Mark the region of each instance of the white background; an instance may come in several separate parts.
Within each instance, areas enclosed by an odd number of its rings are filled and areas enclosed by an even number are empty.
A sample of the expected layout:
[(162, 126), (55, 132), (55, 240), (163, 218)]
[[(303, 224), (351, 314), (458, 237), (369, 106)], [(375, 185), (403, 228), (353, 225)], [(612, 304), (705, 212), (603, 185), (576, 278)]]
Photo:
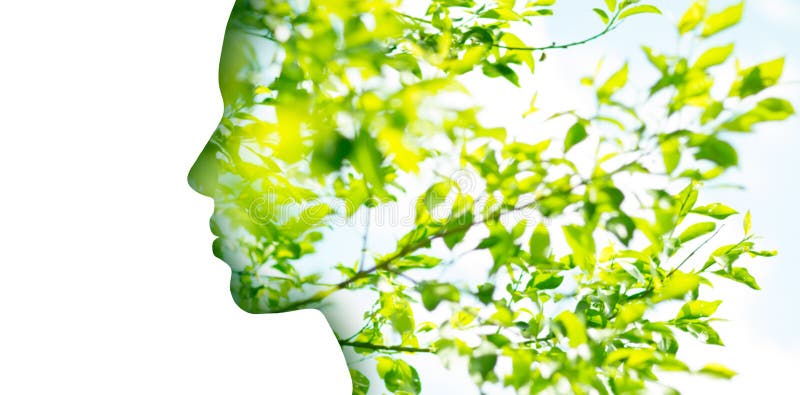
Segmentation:
[[(253, 317), (237, 310), (228, 293), (228, 268), (211, 256), (208, 220), (213, 203), (190, 190), (185, 182), (186, 172), (216, 125), (222, 107), (216, 83), (216, 70), (225, 24), (232, 1), (149, 0), (127, 1), (93, 0), (0, 2), (0, 281), (0, 394), (226, 394), (240, 392), (267, 394), (349, 394), (349, 380), (340, 351), (323, 317), (315, 311)], [(764, 294), (740, 292), (723, 309), (737, 330), (720, 329), (729, 339), (730, 348), (710, 354), (743, 374), (728, 384), (684, 384), (686, 393), (701, 393), (700, 388), (714, 388), (731, 393), (791, 393), (787, 386), (798, 363), (797, 319), (797, 262), (783, 258), (774, 269), (760, 269)], [(754, 209), (756, 227), (790, 257), (797, 257), (794, 237), (798, 214), (792, 196), (797, 196), (798, 141), (795, 121), (760, 140), (744, 140), (742, 182), (756, 186), (736, 201)], [(768, 0), (751, 26), (743, 49), (757, 57), (789, 51), (800, 8), (792, 1)], [(572, 73), (591, 71), (593, 62), (577, 64), (567, 57), (562, 64)], [(633, 43), (638, 42), (649, 26), (644, 21), (627, 32)], [(595, 45), (584, 60), (608, 50)], [(797, 80), (797, 61), (790, 60), (789, 73)], [(768, 29), (775, 29), (785, 41), (771, 39)]]
[(193, 192), (186, 183), (186, 173), (220, 119), (222, 107), (216, 80), (222, 38), (232, 1), (148, 0), (126, 1), (4, 1), (0, 11), (1, 168), (0, 247), (0, 394), (322, 394), (349, 395), (349, 378), (341, 352), (321, 313), (305, 312), (268, 316), (250, 316), (236, 308), (228, 292), (229, 268), (211, 255), (208, 222), (213, 202)]

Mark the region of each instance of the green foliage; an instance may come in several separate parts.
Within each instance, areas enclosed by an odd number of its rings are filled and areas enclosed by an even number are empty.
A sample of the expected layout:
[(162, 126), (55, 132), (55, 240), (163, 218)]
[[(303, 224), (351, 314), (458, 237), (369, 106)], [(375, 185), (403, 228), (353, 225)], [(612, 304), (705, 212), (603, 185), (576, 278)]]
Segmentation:
[[(593, 112), (568, 109), (549, 118), (570, 117), (568, 131), (542, 120), (541, 132), (519, 135), (501, 125), (484, 125), (464, 74), (525, 88), (537, 65), (548, 51), (573, 48), (611, 33), (624, 21), (661, 14), (657, 7), (630, 0), (591, 3), (605, 27), (597, 34), (575, 42), (533, 46), (513, 33), (517, 28), (536, 29), (539, 20), (557, 11), (556, 0), (508, 1), (430, 0), (420, 14), (407, 15), (390, 0), (237, 1), (227, 31), (219, 77), (226, 113), (190, 176), (192, 186), (216, 200), (211, 230), (218, 236), (213, 252), (233, 267), (231, 290), (241, 308), (258, 313), (325, 308), (335, 294), (358, 295), (363, 321), (360, 331), (339, 341), (352, 361), (353, 393), (421, 394), (426, 386), (415, 367), (415, 354), (436, 354), (449, 366), (464, 366), (481, 390), (500, 385), (522, 393), (557, 392), (614, 394), (643, 393), (666, 371), (693, 372), (678, 357), (677, 331), (689, 333), (708, 345), (724, 344), (713, 327), (720, 302), (701, 299), (714, 281), (732, 281), (759, 290), (742, 257), (770, 257), (776, 252), (758, 248), (749, 211), (738, 241), (726, 245), (719, 234), (724, 225), (740, 218), (737, 210), (722, 203), (709, 203), (703, 192), (741, 162), (729, 135), (752, 131), (765, 122), (783, 121), (795, 113), (791, 103), (778, 97), (763, 97), (782, 77), (783, 58), (736, 70), (733, 86), (720, 90), (713, 71), (730, 68), (735, 45), (713, 41), (742, 18), (742, 3), (708, 14), (706, 0), (694, 2), (676, 25), (682, 40), (692, 40), (700, 56), (642, 48), (657, 77), (648, 86), (629, 78), (635, 62), (583, 79), (597, 103)], [(316, 251), (335, 229), (335, 221), (409, 199), (414, 207), (413, 223), (388, 252), (371, 249), (367, 223), (362, 246), (338, 246), (361, 254), (355, 262)], [(736, 373), (711, 363), (694, 372), (728, 379)], [(525, 117), (538, 117), (536, 102), (547, 98), (535, 93)], [(427, 182), (419, 196), (408, 196), (413, 184)], [(662, 111), (655, 117), (641, 115), (645, 106)]]

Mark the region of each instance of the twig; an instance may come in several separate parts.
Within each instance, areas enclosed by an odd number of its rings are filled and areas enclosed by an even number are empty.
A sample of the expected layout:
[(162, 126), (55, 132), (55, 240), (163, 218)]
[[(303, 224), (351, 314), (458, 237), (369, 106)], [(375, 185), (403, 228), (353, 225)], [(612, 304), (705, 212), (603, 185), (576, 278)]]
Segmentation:
[(361, 348), (379, 351), (404, 352), (413, 353), (435, 353), (435, 350), (432, 348), (424, 348), (401, 346), (391, 346), (381, 345), (365, 342), (352, 342), (344, 340), (339, 340), (340, 346), (345, 347)]

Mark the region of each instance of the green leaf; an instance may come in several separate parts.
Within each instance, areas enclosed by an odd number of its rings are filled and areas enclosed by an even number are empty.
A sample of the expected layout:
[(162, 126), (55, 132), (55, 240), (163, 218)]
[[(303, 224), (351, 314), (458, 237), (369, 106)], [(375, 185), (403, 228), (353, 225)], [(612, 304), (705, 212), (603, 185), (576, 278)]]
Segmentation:
[(353, 149), (350, 154), (350, 158), (353, 165), (373, 187), (382, 188), (384, 184), (384, 174), (381, 166), (383, 159), (381, 152), (378, 149), (375, 141), (367, 131), (363, 131), (358, 134), (355, 140)]
[(495, 291), (495, 285), (490, 283), (486, 283), (478, 286), (478, 291), (476, 295), (481, 302), (485, 304), (490, 304), (493, 300), (493, 295)]
[(700, 278), (696, 274), (686, 273), (679, 271), (674, 271), (672, 275), (665, 280), (654, 296), (654, 301), (659, 301), (683, 298), (687, 293), (696, 291), (700, 283)]
[(505, 63), (494, 63), (484, 62), (482, 70), (486, 76), (494, 78), (502, 76), (514, 85), (519, 87), (519, 79), (515, 71)]
[(370, 382), (368, 378), (363, 374), (357, 370), (353, 369), (350, 369), (350, 373), (352, 382), (352, 395), (367, 395), (370, 386)]
[(724, 63), (730, 56), (733, 52), (734, 48), (734, 44), (728, 44), (728, 45), (711, 48), (703, 53), (697, 60), (692, 67), (693, 69), (700, 70), (705, 70), (711, 67)]
[(605, 0), (605, 2), (609, 11), (613, 13), (614, 12), (616, 11), (617, 1), (618, 0)]
[(584, 125), (581, 121), (577, 121), (568, 131), (565, 139), (564, 148), (565, 153), (569, 151), (572, 147), (587, 138), (588, 135)]
[(626, 85), (628, 81), (628, 65), (626, 62), (621, 69), (616, 72), (598, 89), (597, 94), (598, 100), (603, 103), (607, 103), (614, 93), (615, 93)]
[(706, 12), (707, 0), (696, 0), (683, 15), (678, 24), (678, 30), (681, 35), (693, 30), (697, 27), (704, 17)]
[(668, 65), (667, 60), (665, 55), (654, 52), (653, 49), (647, 46), (642, 46), (643, 51), (644, 51), (649, 62), (655, 67), (663, 74), (667, 73), (668, 69)]
[[(517, 50), (509, 49), (506, 53), (506, 57), (510, 57), (518, 60), (527, 65), (532, 74), (535, 69), (535, 63), (532, 51), (524, 50)], [(524, 48), (528, 47), (519, 37), (511, 33), (506, 32), (502, 37), (501, 40), (507, 47), (516, 48)]]
[(495, 19), (503, 21), (516, 21), (524, 19), (512, 10), (507, 8), (499, 7), (498, 8), (492, 9), (482, 13), (480, 16), (482, 18)]
[(688, 320), (709, 317), (713, 315), (722, 301), (717, 301), (711, 302), (695, 300), (685, 303), (675, 318), (677, 320)]
[(751, 212), (750, 213), (749, 209), (745, 215), (743, 223), (744, 234), (747, 235), (745, 236), (750, 235), (752, 227), (752, 223)]
[(787, 100), (776, 98), (767, 98), (759, 102), (755, 108), (723, 124), (720, 129), (725, 130), (743, 132), (750, 132), (755, 124), (764, 122), (784, 120), (795, 114), (794, 106)]
[(717, 275), (743, 284), (755, 290), (759, 290), (761, 289), (756, 280), (749, 272), (746, 268), (740, 267), (733, 267), (729, 273), (723, 270), (712, 272)]
[(730, 144), (715, 137), (709, 137), (702, 142), (698, 147), (699, 149), (695, 156), (696, 159), (701, 160), (709, 160), (724, 168), (738, 165), (738, 154), (735, 148)]
[(680, 140), (677, 138), (666, 138), (660, 144), (661, 151), (666, 172), (670, 175), (676, 169), (679, 164), (681, 156), (680, 149)]
[(418, 255), (410, 255), (396, 261), (394, 265), (395, 267), (403, 269), (420, 268), (428, 269), (436, 267), (442, 260), (441, 258), (425, 255), (420, 254)]
[(533, 97), (532, 97), (529, 105), (529, 109), (524, 113), (523, 114), (523, 118), (524, 118), (538, 111), (539, 110), (536, 106), (537, 96), (538, 98), (538, 92), (534, 93)]
[(707, 322), (697, 321), (693, 321), (687, 324), (678, 325), (678, 328), (691, 334), (707, 344), (724, 346), (720, 336), (717, 331), (712, 328)]
[(455, 286), (446, 283), (430, 282), (423, 282), (419, 286), (424, 307), (428, 310), (431, 311), (435, 310), (443, 300), (454, 302), (458, 302), (460, 299), (460, 295), (459, 291)]
[(638, 5), (626, 9), (619, 15), (618, 19), (621, 20), (633, 15), (646, 13), (655, 14), (661, 14), (661, 11), (657, 7), (650, 5)]
[(377, 369), (379, 377), (383, 379), (386, 387), (391, 393), (418, 394), (421, 392), (421, 383), (418, 373), (415, 368), (409, 365), (404, 361), (399, 359), (395, 360), (387, 357), (377, 357)]
[(721, 220), (738, 213), (737, 211), (727, 206), (720, 203), (714, 203), (709, 205), (698, 207), (690, 211), (693, 213), (708, 216), (717, 219)]
[(486, 379), (490, 372), (492, 372), (497, 362), (498, 357), (497, 354), (487, 354), (474, 357), (470, 358), (469, 370), (471, 374), (478, 375), (483, 379)]
[(390, 293), (381, 293), (380, 300), (381, 307), (379, 311), (381, 315), (387, 318), (395, 330), (402, 335), (412, 333), (416, 326), (414, 316), (414, 312), (409, 302), (403, 296)]
[(709, 364), (704, 367), (697, 372), (700, 373), (723, 379), (730, 379), (737, 375), (736, 371), (731, 370), (723, 365), (714, 363), (715, 364)]
[(594, 8), (593, 10), (601, 19), (604, 25), (609, 23), (609, 15), (603, 10), (598, 8)]
[(705, 125), (710, 122), (718, 118), (718, 117), (722, 112), (724, 110), (724, 106), (722, 102), (715, 101), (707, 106), (701, 116), (701, 125)]
[(713, 232), (716, 228), (716, 224), (713, 222), (702, 222), (700, 223), (694, 224), (689, 227), (678, 236), (678, 240), (682, 243), (685, 243), (696, 238), (709, 233)]
[(571, 247), (573, 254), (573, 258), (576, 264), (583, 270), (587, 272), (591, 272), (594, 266), (594, 255), (596, 251), (595, 243), (590, 229), (581, 226), (573, 225), (565, 225), (563, 230), (567, 243)]
[(618, 329), (624, 329), (631, 323), (638, 321), (644, 314), (647, 308), (646, 302), (632, 302), (621, 307), (616, 315), (615, 326)]
[(703, 37), (708, 37), (720, 32), (737, 24), (738, 24), (742, 17), (744, 6), (744, 2), (740, 2), (739, 4), (729, 7), (718, 13), (710, 15), (705, 21), (701, 35)]
[(534, 272), (533, 277), (529, 283), (528, 288), (534, 288), (540, 290), (549, 290), (558, 288), (562, 284), (564, 277), (559, 275), (555, 273), (541, 272)]
[(779, 58), (748, 68), (739, 71), (738, 76), (731, 88), (729, 95), (733, 97), (739, 97), (743, 98), (757, 94), (764, 90), (777, 84), (783, 72), (785, 60), (784, 58)]
[(588, 339), (585, 325), (581, 319), (573, 313), (569, 311), (564, 311), (555, 318), (556, 322), (563, 326), (566, 335), (569, 340), (570, 347), (577, 347), (583, 344), (587, 343)]
[(550, 237), (549, 232), (544, 223), (540, 222), (534, 230), (530, 239), (529, 243), (531, 259), (533, 265), (547, 263), (549, 259), (550, 243)]

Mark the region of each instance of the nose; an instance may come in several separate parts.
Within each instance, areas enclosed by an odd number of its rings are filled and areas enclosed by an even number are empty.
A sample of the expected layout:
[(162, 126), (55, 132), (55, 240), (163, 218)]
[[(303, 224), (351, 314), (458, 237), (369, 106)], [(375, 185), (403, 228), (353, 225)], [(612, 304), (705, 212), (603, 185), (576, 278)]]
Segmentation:
[(218, 182), (219, 166), (217, 156), (219, 149), (217, 145), (212, 138), (206, 145), (191, 168), (188, 175), (188, 182), (191, 188), (203, 195), (214, 198), (218, 187)]

